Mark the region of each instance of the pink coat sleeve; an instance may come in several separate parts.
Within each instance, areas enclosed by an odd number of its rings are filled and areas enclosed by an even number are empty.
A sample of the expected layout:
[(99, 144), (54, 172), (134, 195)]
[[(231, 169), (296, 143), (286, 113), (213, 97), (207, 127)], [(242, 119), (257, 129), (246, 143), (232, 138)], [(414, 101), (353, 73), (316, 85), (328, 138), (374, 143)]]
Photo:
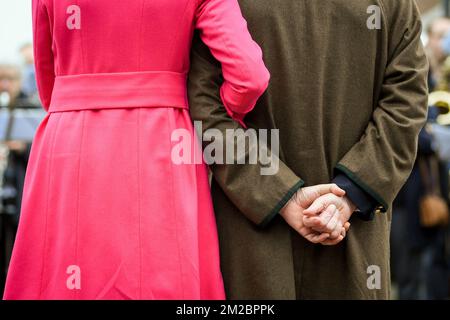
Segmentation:
[(231, 117), (243, 124), (243, 117), (253, 109), (258, 99), (264, 92), (268, 86), (270, 75), (264, 64), (260, 47), (253, 40), (248, 30), (246, 21), (243, 17), (237, 0), (201, 0), (197, 10), (196, 28), (200, 30), (201, 38), (210, 49), (215, 58), (221, 62), (224, 78), (224, 82), (221, 88), (221, 97), (226, 108)]
[(42, 0), (32, 0), (33, 16), (33, 29), (34, 49), (35, 63), (37, 83), (42, 104), (47, 111), (49, 107), (55, 79), (54, 62), (54, 58), (52, 48), (52, 38), (50, 22), (47, 10)]

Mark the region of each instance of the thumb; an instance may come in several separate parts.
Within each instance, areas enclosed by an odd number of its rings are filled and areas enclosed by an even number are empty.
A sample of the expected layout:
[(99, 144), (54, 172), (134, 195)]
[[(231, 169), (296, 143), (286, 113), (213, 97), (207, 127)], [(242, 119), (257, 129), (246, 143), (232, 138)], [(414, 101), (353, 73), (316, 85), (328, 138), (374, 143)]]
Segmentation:
[(335, 194), (337, 196), (341, 197), (345, 196), (346, 192), (346, 191), (341, 188), (337, 185), (335, 184), (331, 184), (331, 193)]
[(345, 191), (335, 184), (331, 183), (332, 184), (324, 184), (318, 185), (311, 187), (314, 192), (317, 196), (318, 197), (331, 193), (337, 195), (335, 196), (343, 197), (346, 193)]
[(309, 206), (318, 198), (324, 195), (329, 194), (333, 194), (339, 197), (343, 197), (345, 195), (345, 191), (339, 187), (335, 184), (321, 184), (302, 189), (302, 195), (300, 198), (301, 202), (301, 206), (305, 208)]

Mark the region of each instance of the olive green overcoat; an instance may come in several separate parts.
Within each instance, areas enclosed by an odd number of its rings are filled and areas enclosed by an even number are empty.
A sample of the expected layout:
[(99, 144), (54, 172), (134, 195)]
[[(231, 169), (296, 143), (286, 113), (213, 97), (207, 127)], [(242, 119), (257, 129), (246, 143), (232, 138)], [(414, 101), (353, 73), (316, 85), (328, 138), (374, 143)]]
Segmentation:
[[(245, 120), (250, 128), (279, 129), (281, 163), (276, 175), (263, 176), (259, 165), (212, 165), (213, 179), (212, 190), (221, 247), (221, 264), (228, 299), (390, 299), (389, 239), (392, 202), (409, 175), (415, 160), (418, 134), (425, 122), (427, 110), (427, 79), (428, 65), (421, 42), (421, 21), (415, 2), (411, 0), (241, 0), (240, 5), (250, 31), (263, 50), (265, 62), (272, 76), (268, 90)], [(354, 217), (347, 237), (341, 244), (331, 247), (311, 244), (290, 229), (278, 213), (294, 192), (301, 187), (330, 182), (338, 172), (345, 174), (376, 200), (379, 205), (374, 221), (366, 222)], [(190, 106), (193, 119), (202, 121), (203, 130), (214, 128), (222, 130), (240, 128), (227, 114), (220, 99), (219, 90), (222, 80), (220, 66), (198, 38), (194, 41), (189, 87)]]

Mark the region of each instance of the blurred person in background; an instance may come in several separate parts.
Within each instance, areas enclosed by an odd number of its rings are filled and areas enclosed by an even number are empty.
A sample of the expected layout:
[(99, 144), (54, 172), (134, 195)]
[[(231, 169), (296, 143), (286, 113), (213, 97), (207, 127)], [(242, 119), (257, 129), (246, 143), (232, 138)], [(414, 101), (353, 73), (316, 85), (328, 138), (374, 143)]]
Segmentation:
[[(7, 269), (11, 255), (14, 240), (18, 224), (25, 175), (31, 144), (28, 142), (11, 140), (9, 136), (12, 124), (12, 120), (6, 123), (6, 136), (0, 137), (0, 141), (3, 141), (3, 147), (5, 151), (4, 159), (2, 159), (5, 163), (0, 167), (4, 167), (4, 171), (0, 173), (0, 236), (0, 294), (4, 287)], [(0, 64), (0, 82), (1, 108), (11, 115), (9, 119), (13, 119), (12, 115), (15, 110), (23, 108), (35, 108), (39, 106), (29, 99), (27, 95), (21, 90), (22, 85), (20, 68), (16, 65), (4, 64)]]
[[(394, 203), (394, 211), (391, 236), (392, 268), (393, 277), (398, 287), (398, 298), (404, 300), (427, 299), (432, 300), (449, 298), (449, 272), (446, 254), (446, 234), (447, 228), (444, 223), (431, 226), (425, 224), (421, 215), (421, 202), (429, 191), (430, 184), (434, 184), (443, 200), (448, 201), (448, 173), (447, 164), (439, 160), (436, 153), (434, 137), (429, 124), (420, 132), (418, 146), (418, 156), (411, 175)], [(450, 18), (438, 18), (430, 24), (427, 31), (429, 39), (426, 48), (427, 55), (430, 62), (429, 85), (430, 92), (437, 90), (449, 91), (448, 80), (449, 73), (447, 66), (448, 49), (446, 43), (446, 39), (450, 31)], [(428, 124), (435, 123), (440, 110), (433, 106), (429, 108)], [(434, 168), (433, 163), (439, 163)]]
[(13, 108), (18, 104), (23, 104), (24, 100), (26, 100), (26, 96), (21, 87), (22, 79), (20, 69), (18, 66), (9, 64), (0, 64), (0, 93), (4, 97), (6, 93), (7, 99), (3, 98), (1, 103), (3, 107)]
[[(427, 126), (420, 132), (418, 157), (411, 175), (395, 201), (391, 235), (392, 269), (393, 276), (398, 287), (398, 298), (402, 300), (409, 300), (426, 299), (433, 300), (449, 298), (449, 288), (448, 284), (449, 274), (446, 258), (445, 243), (446, 225), (425, 226), (421, 219), (420, 202), (427, 193), (426, 185), (429, 181), (436, 180), (440, 190), (440, 195), (448, 195), (448, 175), (445, 164), (440, 164), (437, 171), (432, 171), (432, 162), (436, 160), (436, 155), (433, 145), (433, 135)], [(437, 113), (435, 108), (430, 108), (429, 121), (434, 122)], [(424, 162), (428, 170), (420, 169)]]
[(428, 38), (428, 42), (426, 46), (426, 51), (430, 64), (430, 84), (430, 91), (433, 91), (436, 86), (441, 82), (442, 76), (443, 71), (442, 71), (447, 55), (444, 50), (442, 42), (446, 35), (450, 30), (450, 19), (448, 18), (442, 17), (435, 20), (428, 26), (427, 30)]
[(28, 96), (28, 97), (34, 101), (39, 101), (37, 87), (34, 60), (33, 47), (31, 43), (27, 43), (20, 48), (20, 53), (22, 57), (24, 65), (23, 70), (22, 92)]

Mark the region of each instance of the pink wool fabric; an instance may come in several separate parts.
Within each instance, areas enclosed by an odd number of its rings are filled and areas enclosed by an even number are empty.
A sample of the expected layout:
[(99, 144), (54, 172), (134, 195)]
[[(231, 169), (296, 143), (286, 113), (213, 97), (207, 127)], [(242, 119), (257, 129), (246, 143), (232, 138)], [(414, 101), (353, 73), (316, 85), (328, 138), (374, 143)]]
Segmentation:
[(241, 122), (267, 87), (269, 74), (263, 63), (261, 50), (251, 37), (236, 0), (33, 0), (33, 17), (36, 69), (41, 100), (48, 113), (38, 130), (33, 145), (26, 177), (20, 223), (6, 284), (4, 299), (225, 299), (219, 261), (218, 241), (205, 164), (176, 164), (171, 160), (172, 131), (183, 128), (194, 134), (187, 103), (186, 81), (192, 36), (195, 29), (199, 29), (203, 40), (222, 64), (224, 79), (221, 95), (229, 114)]

